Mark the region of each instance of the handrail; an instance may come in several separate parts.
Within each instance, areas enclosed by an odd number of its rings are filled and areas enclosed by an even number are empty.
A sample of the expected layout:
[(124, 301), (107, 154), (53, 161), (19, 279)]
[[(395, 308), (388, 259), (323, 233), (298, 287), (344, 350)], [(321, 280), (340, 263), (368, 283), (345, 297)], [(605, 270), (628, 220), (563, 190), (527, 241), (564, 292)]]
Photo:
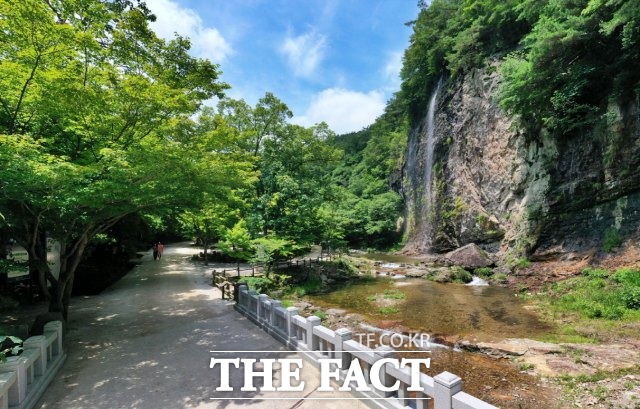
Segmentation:
[[(306, 318), (299, 315), (295, 307), (282, 308), (280, 301), (272, 299), (264, 294), (258, 295), (241, 283), (235, 309), (255, 323), (290, 349), (302, 352), (305, 357), (318, 365), (318, 359), (328, 357), (342, 359), (341, 370), (346, 370), (352, 359), (357, 359), (365, 365), (370, 366), (380, 359), (395, 356), (395, 351), (385, 346), (372, 349), (352, 339), (352, 331), (342, 328), (335, 331), (320, 325), (320, 318), (312, 316)], [(496, 409), (496, 407), (462, 391), (462, 379), (447, 371), (433, 377), (420, 373), (420, 384), (424, 393), (420, 392), (410, 394), (408, 390), (411, 375), (408, 368), (399, 369), (386, 362), (383, 369), (392, 386), (397, 381), (401, 387), (394, 394), (384, 391), (377, 391), (372, 385), (373, 395), (364, 397), (382, 397), (388, 399), (376, 400), (377, 404), (392, 408), (407, 407), (424, 408), (428, 406), (424, 397), (433, 399), (434, 409)], [(269, 315), (260, 312), (269, 310)], [(284, 317), (286, 325), (281, 322)], [(357, 392), (363, 395), (367, 393)]]
[(23, 409), (32, 409), (40, 398), (46, 388), (58, 371), (66, 357), (63, 348), (62, 338), (63, 334), (63, 326), (61, 321), (53, 321), (45, 324), (43, 334), (30, 337), (23, 342), (24, 352), (20, 355), (7, 358), (6, 362), (0, 364), (0, 408)]

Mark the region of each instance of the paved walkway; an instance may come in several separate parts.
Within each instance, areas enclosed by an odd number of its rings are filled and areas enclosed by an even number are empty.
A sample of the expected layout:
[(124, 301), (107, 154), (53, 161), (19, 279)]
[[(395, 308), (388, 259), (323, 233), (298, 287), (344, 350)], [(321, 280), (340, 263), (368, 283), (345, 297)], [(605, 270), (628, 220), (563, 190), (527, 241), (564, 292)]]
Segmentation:
[[(362, 401), (277, 399), (272, 398), (309, 396), (316, 397), (349, 398), (347, 393), (323, 394), (313, 391), (318, 385), (318, 371), (307, 362), (300, 374), (306, 383), (305, 392), (238, 392), (244, 378), (241, 371), (232, 371), (231, 384), (237, 392), (218, 392), (214, 390), (220, 383), (218, 370), (209, 369), (210, 357), (301, 358), (298, 354), (286, 350), (281, 344), (232, 309), (232, 303), (220, 300), (220, 293), (208, 285), (212, 267), (206, 268), (200, 263), (190, 262), (190, 256), (198, 251), (185, 245), (167, 246), (162, 261), (153, 261), (150, 255), (144, 255), (142, 264), (100, 295), (73, 299), (70, 310), (70, 319), (66, 341), (67, 360), (57, 377), (47, 389), (38, 407), (42, 409), (136, 409), (253, 407), (266, 408), (325, 408), (364, 407)], [(284, 351), (280, 353), (264, 354), (211, 354), (212, 350)], [(247, 400), (234, 399), (229, 396), (251, 398)]]

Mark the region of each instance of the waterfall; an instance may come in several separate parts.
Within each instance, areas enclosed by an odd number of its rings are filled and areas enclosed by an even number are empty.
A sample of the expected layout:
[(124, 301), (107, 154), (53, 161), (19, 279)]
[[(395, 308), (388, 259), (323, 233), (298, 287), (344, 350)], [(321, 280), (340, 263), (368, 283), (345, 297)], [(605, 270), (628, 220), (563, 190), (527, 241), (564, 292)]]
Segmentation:
[(432, 172), (434, 159), (435, 135), (435, 115), (438, 104), (438, 97), (443, 84), (443, 80), (441, 77), (432, 93), (429, 103), (424, 134), (426, 140), (425, 147), (424, 179), (423, 182), (425, 187), (422, 208), (422, 221), (426, 224), (423, 228), (425, 243), (427, 246), (431, 246), (431, 220), (432, 218), (431, 211), (433, 200), (432, 186), (433, 178)]

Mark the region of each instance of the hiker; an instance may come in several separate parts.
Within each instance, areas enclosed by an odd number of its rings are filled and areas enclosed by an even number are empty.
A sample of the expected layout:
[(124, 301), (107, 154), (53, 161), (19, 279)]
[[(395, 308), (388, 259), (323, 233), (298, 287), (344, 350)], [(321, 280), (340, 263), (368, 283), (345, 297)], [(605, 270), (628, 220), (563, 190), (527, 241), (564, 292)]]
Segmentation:
[(157, 248), (158, 258), (159, 259), (161, 259), (164, 249), (164, 245), (160, 242), (158, 242), (156, 248)]
[(159, 253), (158, 246), (155, 242), (152, 246), (153, 250), (153, 259), (156, 260), (158, 259)]

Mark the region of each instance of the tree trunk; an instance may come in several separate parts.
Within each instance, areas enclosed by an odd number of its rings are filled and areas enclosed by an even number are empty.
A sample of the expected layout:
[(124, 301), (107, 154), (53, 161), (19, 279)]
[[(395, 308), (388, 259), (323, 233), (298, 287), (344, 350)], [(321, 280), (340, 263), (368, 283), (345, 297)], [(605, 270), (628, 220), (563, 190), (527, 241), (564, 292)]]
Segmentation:
[(75, 273), (84, 253), (85, 249), (89, 242), (89, 236), (86, 234), (80, 237), (69, 249), (64, 241), (60, 241), (60, 271), (55, 290), (52, 287), (52, 295), (49, 307), (49, 312), (60, 312), (66, 321), (68, 317), (68, 311), (70, 299), (72, 292)]
[(9, 237), (8, 231), (4, 228), (0, 228), (0, 260), (3, 260), (7, 258), (8, 254), (8, 249), (7, 245)]

